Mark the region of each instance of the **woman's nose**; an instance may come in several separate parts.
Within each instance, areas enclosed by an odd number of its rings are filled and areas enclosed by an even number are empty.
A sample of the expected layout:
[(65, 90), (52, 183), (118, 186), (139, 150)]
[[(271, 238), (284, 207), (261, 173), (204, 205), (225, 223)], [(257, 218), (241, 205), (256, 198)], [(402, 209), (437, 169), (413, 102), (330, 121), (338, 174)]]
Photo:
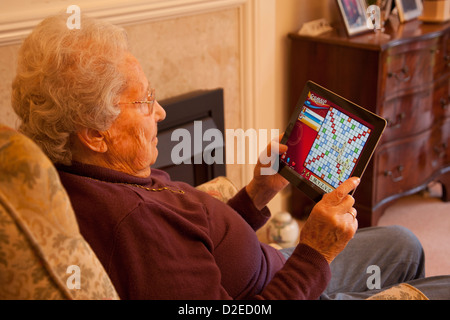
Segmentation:
[(164, 109), (158, 102), (159, 101), (155, 101), (156, 113), (156, 118), (157, 122), (163, 121), (166, 117), (166, 113)]

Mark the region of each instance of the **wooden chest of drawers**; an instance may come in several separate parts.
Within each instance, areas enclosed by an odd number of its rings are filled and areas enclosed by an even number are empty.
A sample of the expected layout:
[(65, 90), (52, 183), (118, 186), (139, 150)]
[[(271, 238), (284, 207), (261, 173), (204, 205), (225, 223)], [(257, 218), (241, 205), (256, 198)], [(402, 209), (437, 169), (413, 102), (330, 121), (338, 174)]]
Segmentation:
[[(394, 200), (424, 189), (430, 182), (436, 180), (443, 184), (443, 201), (450, 201), (450, 24), (426, 24), (416, 20), (393, 27), (388, 23), (386, 31), (390, 36), (389, 40), (370, 33), (350, 38), (339, 28), (332, 32), (316, 37), (300, 36), (296, 34), (290, 34), (291, 43), (290, 70), (291, 74), (290, 99), (290, 107), (292, 111), (307, 80), (311, 80), (380, 115), (388, 121), (387, 128), (355, 194), (359, 223), (361, 227), (375, 225), (386, 207)], [(293, 190), (292, 211), (298, 216), (306, 200), (297, 190)]]

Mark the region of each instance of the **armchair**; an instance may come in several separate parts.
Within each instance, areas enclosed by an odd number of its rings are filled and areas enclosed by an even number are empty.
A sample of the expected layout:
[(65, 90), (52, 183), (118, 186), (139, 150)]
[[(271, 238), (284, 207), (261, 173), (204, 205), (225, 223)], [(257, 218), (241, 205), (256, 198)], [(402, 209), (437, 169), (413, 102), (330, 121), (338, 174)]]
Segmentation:
[(119, 299), (117, 294), (106, 272), (88, 244), (81, 235), (68, 196), (59, 181), (58, 173), (50, 161), (31, 140), (11, 129), (0, 125), (0, 299)]

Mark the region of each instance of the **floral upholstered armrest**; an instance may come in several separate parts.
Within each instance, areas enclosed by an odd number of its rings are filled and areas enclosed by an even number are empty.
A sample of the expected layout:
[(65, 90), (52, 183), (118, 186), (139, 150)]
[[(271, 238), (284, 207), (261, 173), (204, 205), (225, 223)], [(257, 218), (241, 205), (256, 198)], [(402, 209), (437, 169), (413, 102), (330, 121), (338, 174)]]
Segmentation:
[(405, 283), (400, 284), (388, 289), (382, 291), (367, 299), (368, 300), (429, 300), (428, 297), (416, 288), (410, 285)]
[(230, 199), (239, 191), (234, 184), (226, 177), (220, 176), (209, 181), (203, 184), (196, 187), (199, 190), (203, 191), (216, 198), (226, 203)]
[(59, 179), (58, 173), (51, 162), (34, 142), (16, 131), (0, 124), (0, 299), (16, 300), (35, 299), (119, 299), (118, 295), (102, 265), (79, 231), (78, 225), (69, 199)]

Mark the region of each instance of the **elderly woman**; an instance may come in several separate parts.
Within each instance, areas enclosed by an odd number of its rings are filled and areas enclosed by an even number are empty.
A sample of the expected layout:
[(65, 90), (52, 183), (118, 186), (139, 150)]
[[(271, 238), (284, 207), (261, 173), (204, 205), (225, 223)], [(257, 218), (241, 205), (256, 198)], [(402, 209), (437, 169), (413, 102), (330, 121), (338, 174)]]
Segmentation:
[[(69, 30), (66, 26), (67, 15), (58, 15), (42, 21), (24, 42), (20, 50), (16, 77), (13, 83), (12, 105), (22, 121), (19, 129), (34, 140), (55, 164), (73, 205), (81, 232), (96, 253), (123, 299), (309, 299), (336, 297), (355, 297), (350, 293), (366, 291), (367, 267), (374, 264), (382, 267), (382, 285), (387, 286), (421, 277), (423, 273), (423, 256), (420, 244), (409, 232), (401, 228), (367, 229), (354, 237), (357, 228), (356, 211), (353, 207), (354, 200), (348, 193), (358, 185), (359, 178), (349, 179), (315, 206), (302, 232), (299, 245), (288, 253), (277, 250), (258, 241), (255, 232), (271, 216), (265, 204), (288, 183), (280, 175), (265, 176), (260, 174), (261, 163), (257, 165), (251, 182), (226, 204), (222, 203), (184, 183), (172, 181), (166, 173), (151, 168), (158, 155), (157, 123), (165, 119), (165, 111), (156, 99), (154, 85), (148, 80), (136, 58), (129, 52), (125, 30), (107, 23), (83, 17), (80, 29)], [(400, 271), (389, 262), (393, 261), (401, 267)], [(375, 250), (374, 243), (379, 243), (380, 250)], [(348, 247), (336, 258), (353, 237)], [(280, 146), (283, 153), (287, 146)], [(366, 296), (376, 293), (371, 290)]]

